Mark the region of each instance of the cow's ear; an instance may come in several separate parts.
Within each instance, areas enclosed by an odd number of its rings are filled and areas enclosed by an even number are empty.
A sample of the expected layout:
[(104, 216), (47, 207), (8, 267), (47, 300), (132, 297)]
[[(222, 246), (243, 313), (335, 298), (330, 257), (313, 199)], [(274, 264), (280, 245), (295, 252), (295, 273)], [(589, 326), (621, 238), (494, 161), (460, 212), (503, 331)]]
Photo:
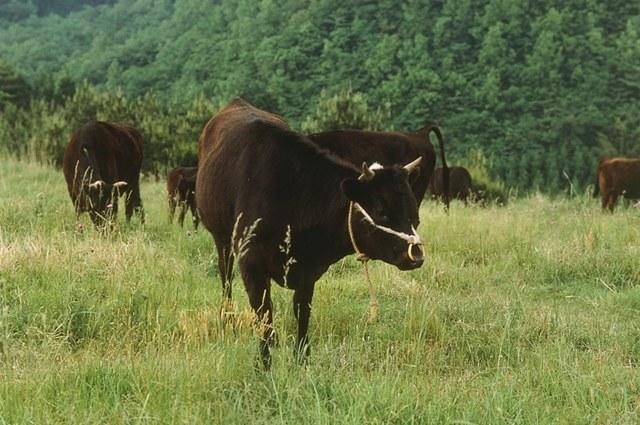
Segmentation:
[(353, 178), (343, 180), (341, 184), (341, 188), (346, 197), (350, 200), (356, 202), (361, 202), (365, 197), (365, 191), (363, 183), (354, 178)]

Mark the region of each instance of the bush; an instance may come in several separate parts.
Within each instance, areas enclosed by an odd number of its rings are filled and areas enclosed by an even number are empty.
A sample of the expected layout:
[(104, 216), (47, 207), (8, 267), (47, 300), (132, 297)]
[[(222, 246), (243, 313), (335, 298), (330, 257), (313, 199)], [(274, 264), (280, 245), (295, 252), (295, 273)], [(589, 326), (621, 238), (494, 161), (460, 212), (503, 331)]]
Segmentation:
[(197, 141), (202, 128), (218, 108), (216, 103), (204, 97), (197, 97), (189, 106), (167, 105), (161, 104), (154, 92), (131, 100), (120, 90), (110, 93), (103, 93), (85, 82), (77, 87), (73, 95), (67, 97), (59, 104), (51, 101), (33, 100), (24, 109), (9, 103), (0, 117), (0, 151), (39, 162), (61, 165), (64, 151), (74, 130), (89, 120), (101, 120), (127, 123), (139, 129), (145, 137), (144, 158), (142, 172), (158, 176), (165, 173), (167, 169), (179, 165), (196, 165)]
[(315, 111), (302, 123), (302, 130), (307, 133), (311, 133), (330, 130), (345, 129), (368, 130), (380, 130), (386, 128), (390, 118), (390, 105), (386, 104), (384, 108), (371, 111), (366, 98), (364, 94), (356, 92), (349, 88), (340, 91), (334, 95), (330, 95), (324, 90), (321, 92), (320, 99)]

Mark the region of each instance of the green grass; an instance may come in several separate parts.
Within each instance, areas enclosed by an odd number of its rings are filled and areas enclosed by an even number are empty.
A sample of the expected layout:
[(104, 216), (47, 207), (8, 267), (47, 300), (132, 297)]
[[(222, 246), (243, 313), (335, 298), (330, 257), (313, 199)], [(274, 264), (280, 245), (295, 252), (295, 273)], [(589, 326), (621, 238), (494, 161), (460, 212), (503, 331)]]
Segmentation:
[(597, 201), (589, 197), (551, 200), (541, 195), (512, 201), (505, 208), (467, 208), (455, 203), (449, 216), (431, 202), (422, 207), (420, 232), (427, 244), (428, 260), (421, 269), (405, 273), (385, 264), (372, 264), (372, 277), (378, 287), (380, 305), (377, 323), (368, 324), (368, 293), (363, 271), (352, 256), (334, 265), (316, 286), (311, 327), (312, 354), (306, 367), (296, 365), (293, 354), (294, 323), (290, 290), (274, 289), (275, 324), (280, 336), (271, 373), (257, 368), (257, 342), (249, 324), (246, 295), (238, 278), (233, 291), (239, 318), (237, 329), (221, 326), (219, 315), (222, 298), (216, 267), (213, 242), (207, 232), (168, 225), (163, 182), (144, 181), (141, 189), (148, 217), (144, 229), (135, 219), (128, 226), (121, 215), (117, 229), (106, 236), (96, 232), (85, 215), (77, 225), (61, 171), (5, 158), (0, 162), (0, 423), (240, 423), (458, 423), (496, 424), (567, 423), (637, 423), (640, 419), (640, 217), (635, 209), (619, 209), (614, 215), (602, 214)]

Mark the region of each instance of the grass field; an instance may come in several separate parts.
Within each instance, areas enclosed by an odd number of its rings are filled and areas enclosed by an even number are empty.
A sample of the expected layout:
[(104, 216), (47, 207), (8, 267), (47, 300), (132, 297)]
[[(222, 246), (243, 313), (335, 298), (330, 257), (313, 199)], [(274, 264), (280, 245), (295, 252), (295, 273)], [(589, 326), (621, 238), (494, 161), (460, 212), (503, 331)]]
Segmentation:
[(234, 291), (238, 328), (222, 327), (219, 314), (222, 299), (212, 240), (207, 232), (168, 225), (163, 182), (143, 181), (142, 191), (148, 218), (144, 228), (135, 220), (128, 226), (121, 215), (116, 231), (101, 236), (84, 215), (78, 227), (60, 170), (4, 158), (0, 162), (0, 423), (207, 423), (334, 423), (525, 424), (637, 423), (640, 419), (640, 215), (634, 208), (620, 209), (613, 215), (602, 214), (597, 201), (585, 195), (569, 200), (552, 200), (540, 195), (510, 202), (505, 208), (467, 208), (455, 203), (449, 216), (430, 202), (422, 207), (420, 232), (427, 244), (427, 261), (421, 269), (405, 273), (385, 264), (372, 264), (372, 276), (379, 289), (378, 322), (368, 324), (368, 292), (362, 269), (352, 255), (333, 266), (317, 285), (310, 329), (312, 353), (307, 366), (298, 366), (293, 357), (294, 321), (289, 290), (274, 288), (275, 324), (280, 339), (270, 373), (257, 368), (257, 346), (241, 281), (236, 278)]

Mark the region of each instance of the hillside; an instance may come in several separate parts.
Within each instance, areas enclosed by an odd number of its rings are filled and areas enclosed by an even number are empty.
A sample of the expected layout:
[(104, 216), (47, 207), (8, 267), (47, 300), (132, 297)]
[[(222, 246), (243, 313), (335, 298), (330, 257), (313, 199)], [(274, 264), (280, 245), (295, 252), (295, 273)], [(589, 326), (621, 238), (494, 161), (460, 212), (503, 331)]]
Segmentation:
[[(436, 120), (445, 128), (452, 156), (463, 159), (470, 147), (480, 148), (493, 160), (492, 171), (512, 186), (556, 191), (568, 187), (565, 173), (577, 185), (592, 182), (597, 158), (610, 154), (640, 155), (640, 103), (640, 2), (581, 0), (567, 2), (507, 0), (432, 0), (343, 2), (336, 0), (243, 0), (214, 2), (203, 0), (152, 0), (21, 2), (3, 0), (0, 7), (0, 59), (15, 68), (44, 97), (65, 85), (86, 81), (109, 93), (119, 88), (132, 99), (154, 91), (163, 102), (187, 104), (201, 94), (219, 103), (241, 95), (261, 107), (283, 114), (297, 126), (314, 111), (323, 89), (331, 94), (347, 87), (365, 95), (372, 109), (388, 107), (390, 113), (386, 128), (417, 129), (428, 120)], [(9, 13), (17, 2), (31, 5), (30, 9)]]

